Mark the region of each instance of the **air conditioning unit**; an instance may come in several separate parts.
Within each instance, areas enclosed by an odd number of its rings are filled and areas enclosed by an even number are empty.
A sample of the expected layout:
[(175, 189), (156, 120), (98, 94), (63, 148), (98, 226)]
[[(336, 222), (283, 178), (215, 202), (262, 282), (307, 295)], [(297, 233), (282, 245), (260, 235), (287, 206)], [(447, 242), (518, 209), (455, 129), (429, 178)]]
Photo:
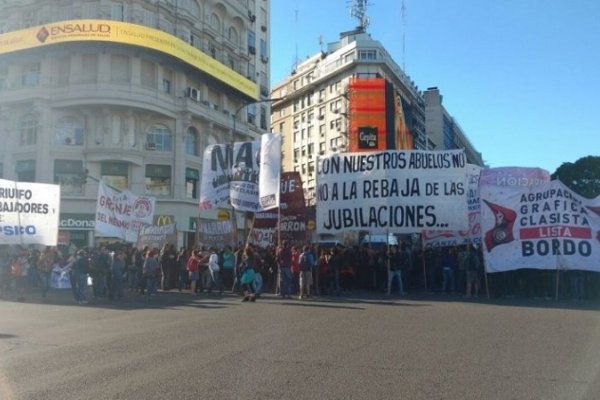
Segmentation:
[(156, 150), (156, 144), (152, 142), (147, 142), (145, 148), (146, 146), (146, 150), (150, 150), (152, 151)]
[(318, 118), (319, 120), (323, 120), (325, 117), (325, 115), (319, 115)]
[(200, 101), (202, 105), (209, 107), (211, 107), (211, 103), (210, 102), (206, 100), (201, 100), (203, 101)]
[(248, 46), (248, 52), (251, 54), (256, 54), (256, 47), (254, 46)]
[(337, 114), (341, 111), (340, 110), (339, 108), (336, 108), (332, 110), (333, 112), (333, 113)]
[(189, 87), (186, 90), (186, 96), (194, 100), (199, 102), (200, 100), (200, 92), (197, 88)]

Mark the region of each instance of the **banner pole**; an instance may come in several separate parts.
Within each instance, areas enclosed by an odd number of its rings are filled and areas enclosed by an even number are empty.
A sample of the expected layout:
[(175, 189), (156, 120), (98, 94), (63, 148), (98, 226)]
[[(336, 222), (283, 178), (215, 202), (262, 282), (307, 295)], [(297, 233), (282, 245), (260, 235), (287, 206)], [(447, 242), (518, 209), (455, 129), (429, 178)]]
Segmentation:
[(555, 295), (555, 301), (558, 301), (559, 293), (559, 288), (560, 272), (559, 274), (560, 267), (557, 262), (556, 276)]
[[(389, 230), (386, 230), (386, 236), (387, 264), (387, 295), (390, 296), (391, 294), (391, 283), (390, 274), (391, 270), (390, 265), (391, 260), (390, 255), (389, 237)], [(371, 233), (369, 233), (369, 241), (371, 241), (372, 237)]]
[(421, 233), (420, 237), (422, 246), (422, 262), (423, 266), (424, 284), (425, 292), (427, 293), (429, 292), (427, 283), (428, 283), (427, 279), (426, 262), (426, 252), (424, 239), (424, 235)]
[(487, 267), (486, 269), (484, 265), (484, 274), (486, 289), (486, 293), (487, 299), (490, 299), (489, 285), (488, 282), (488, 276)]

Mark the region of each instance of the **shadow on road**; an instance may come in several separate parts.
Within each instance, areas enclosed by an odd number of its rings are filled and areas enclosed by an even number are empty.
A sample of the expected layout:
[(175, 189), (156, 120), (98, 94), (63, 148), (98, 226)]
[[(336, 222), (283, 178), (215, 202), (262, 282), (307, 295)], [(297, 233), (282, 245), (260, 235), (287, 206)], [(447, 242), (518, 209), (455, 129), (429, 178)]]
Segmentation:
[[(459, 295), (445, 295), (434, 293), (412, 293), (406, 296), (388, 295), (378, 292), (358, 291), (338, 296), (314, 296), (307, 300), (289, 299), (283, 299), (271, 293), (263, 293), (256, 303), (280, 304), (286, 306), (311, 307), (354, 310), (361, 311), (366, 308), (360, 305), (380, 305), (398, 307), (429, 307), (433, 303), (441, 302), (446, 303), (483, 304), (503, 307), (525, 307), (595, 311), (600, 311), (600, 302), (596, 301), (573, 302), (568, 300), (559, 300), (537, 299), (526, 297), (513, 297), (489, 298), (482, 296), (475, 298), (469, 298)], [(28, 293), (25, 304), (33, 304), (53, 306), (57, 305), (87, 308), (99, 308), (126, 311), (151, 308), (156, 309), (180, 309), (180, 307), (191, 307), (205, 309), (223, 309), (228, 307), (241, 305), (241, 299), (239, 295), (228, 292), (221, 295), (204, 293), (199, 295), (193, 295), (188, 292), (168, 291), (161, 291), (155, 296), (148, 298), (135, 292), (127, 292), (124, 299), (118, 300), (109, 300), (104, 298), (92, 299), (87, 304), (81, 305), (75, 303), (70, 290), (51, 290), (44, 300), (38, 291)], [(18, 303), (13, 293), (0, 293), (0, 301)]]

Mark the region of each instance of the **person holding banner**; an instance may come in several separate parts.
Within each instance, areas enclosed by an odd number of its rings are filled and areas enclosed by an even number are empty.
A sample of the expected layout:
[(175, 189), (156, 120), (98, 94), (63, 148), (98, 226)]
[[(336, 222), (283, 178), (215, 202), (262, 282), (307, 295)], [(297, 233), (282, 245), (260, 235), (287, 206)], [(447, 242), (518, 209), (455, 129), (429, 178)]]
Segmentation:
[(208, 293), (212, 292), (213, 287), (219, 287), (219, 294), (222, 295), (223, 293), (223, 285), (219, 275), (220, 274), (219, 257), (215, 247), (210, 247), (209, 250), (208, 271), (211, 279), (208, 288)]

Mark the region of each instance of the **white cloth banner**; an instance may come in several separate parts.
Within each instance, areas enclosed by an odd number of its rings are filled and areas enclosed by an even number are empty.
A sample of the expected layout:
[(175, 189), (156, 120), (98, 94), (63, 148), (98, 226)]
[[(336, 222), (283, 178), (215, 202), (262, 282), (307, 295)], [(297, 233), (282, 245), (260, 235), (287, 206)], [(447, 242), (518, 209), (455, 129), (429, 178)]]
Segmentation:
[(281, 153), (282, 139), (281, 134), (267, 133), (262, 135), (261, 139), (259, 183), (259, 197), (260, 207), (265, 210), (279, 207), (280, 201), (281, 160)]
[(261, 210), (259, 202), (258, 184), (259, 172), (259, 161), (261, 141), (250, 141), (248, 142), (234, 142), (233, 154), (234, 154), (230, 187), (231, 204), (236, 210), (241, 211), (256, 212)]
[(478, 247), (481, 245), (480, 207), (479, 190), (479, 179), (482, 168), (476, 165), (471, 164), (467, 164), (467, 203), (469, 223), (469, 230), (453, 231), (442, 231), (428, 230), (424, 231), (422, 236), (423, 244), (426, 248), (450, 246), (459, 246), (471, 243)]
[(204, 154), (200, 201), (200, 209), (207, 210), (225, 206), (229, 201), (236, 210), (253, 212), (260, 211), (258, 188), (259, 170), (260, 141), (250, 141), (246, 142), (235, 142), (231, 152), (231, 146), (219, 144), (207, 147)]
[(593, 200), (582, 198), (559, 181), (555, 180), (547, 183), (536, 183), (528, 187), (522, 186), (481, 186), (482, 214), (482, 227), (485, 265), (488, 272), (499, 272), (523, 268), (550, 269), (574, 269), (600, 271), (600, 196)]
[(466, 158), (464, 150), (430, 151), (411, 150), (336, 154), (317, 158), (317, 233), (333, 233), (350, 230), (364, 230), (374, 233), (419, 233), (425, 230), (467, 230), (469, 226), (467, 214)]
[(109, 187), (101, 181), (99, 185), (96, 212), (95, 231), (102, 235), (119, 238), (132, 243), (136, 243), (138, 239), (138, 234), (142, 224), (152, 224), (155, 210), (155, 197), (139, 196), (127, 190), (119, 192)]
[(58, 241), (58, 232), (60, 208), (60, 185), (12, 181), (0, 179), (0, 244), (38, 244), (50, 246), (56, 246)]
[(200, 191), (200, 201), (199, 208), (203, 210), (208, 210), (218, 208), (229, 204), (232, 157), (231, 146), (223, 144), (214, 144), (206, 147), (203, 156), (203, 163), (201, 184)]

